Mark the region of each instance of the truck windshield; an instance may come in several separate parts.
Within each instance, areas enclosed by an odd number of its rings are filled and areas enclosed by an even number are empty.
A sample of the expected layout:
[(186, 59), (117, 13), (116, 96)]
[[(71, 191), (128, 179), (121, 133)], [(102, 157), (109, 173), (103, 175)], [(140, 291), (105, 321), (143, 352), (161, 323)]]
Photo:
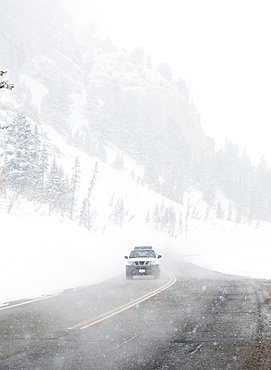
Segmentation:
[(135, 251), (132, 251), (130, 255), (130, 258), (142, 258), (146, 257), (153, 258), (155, 257), (155, 252), (152, 250), (139, 250)]

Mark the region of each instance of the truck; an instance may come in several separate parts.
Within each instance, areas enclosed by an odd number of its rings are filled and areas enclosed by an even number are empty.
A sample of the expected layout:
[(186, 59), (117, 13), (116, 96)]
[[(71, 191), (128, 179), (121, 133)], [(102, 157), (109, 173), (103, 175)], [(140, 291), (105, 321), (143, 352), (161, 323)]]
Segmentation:
[(162, 255), (156, 253), (152, 246), (137, 246), (131, 251), (129, 256), (125, 256), (124, 258), (127, 259), (126, 266), (126, 279), (133, 279), (134, 276), (153, 275), (155, 279), (160, 278), (160, 258), (162, 258)]

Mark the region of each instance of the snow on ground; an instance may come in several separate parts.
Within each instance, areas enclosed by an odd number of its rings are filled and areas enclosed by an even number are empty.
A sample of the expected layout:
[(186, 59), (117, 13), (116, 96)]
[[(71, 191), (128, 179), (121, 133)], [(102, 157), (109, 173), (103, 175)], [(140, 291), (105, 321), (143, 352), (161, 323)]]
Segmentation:
[(68, 289), (97, 283), (120, 274), (124, 274), (125, 262), (124, 258), (136, 244), (150, 244), (159, 245), (158, 249), (163, 247), (163, 237), (157, 232), (152, 233), (143, 225), (139, 229), (128, 223), (124, 229), (117, 226), (113, 222), (109, 222), (105, 230), (92, 233), (70, 221), (59, 216), (52, 217), (41, 215), (33, 210), (29, 209), (28, 214), (24, 216), (8, 214), (1, 210), (0, 214), (2, 249), (2, 257), (0, 261), (0, 303), (26, 298), (33, 298), (49, 294), (53, 294)]
[[(69, 220), (56, 215), (50, 217), (24, 204), (23, 209), (23, 214), (9, 214), (3, 211), (0, 212), (2, 254), (0, 262), (0, 303), (23, 299), (27, 299), (60, 292), (64, 290), (97, 283), (121, 274), (125, 279), (125, 257), (135, 245), (153, 245), (158, 252), (168, 257), (176, 254), (183, 259), (205, 268), (223, 273), (256, 278), (271, 279), (270, 261), (271, 257), (270, 241), (271, 227), (268, 223), (259, 228), (255, 225), (249, 226), (219, 220), (199, 221), (193, 220), (189, 221), (187, 236), (178, 235), (175, 239), (156, 230), (152, 227), (136, 218), (130, 222), (126, 222), (121, 228), (109, 220), (104, 228), (99, 228), (94, 231), (88, 231)], [(138, 199), (134, 198), (135, 204)]]
[(197, 265), (211, 270), (218, 271), (223, 273), (254, 278), (267, 279), (271, 279), (271, 271), (270, 267), (271, 257), (271, 250), (270, 246), (271, 236), (271, 225), (268, 223), (263, 223), (259, 227), (256, 222), (250, 226), (226, 221), (216, 220), (205, 222), (195, 222), (194, 229), (191, 225), (189, 238), (185, 241), (185, 245), (182, 249), (182, 254), (185, 259)]
[[(10, 202), (10, 195), (1, 203), (0, 212), (1, 236), (0, 283), (0, 304), (16, 300), (34, 298), (60, 292), (64, 290), (97, 283), (118, 275), (125, 277), (125, 256), (136, 245), (153, 245), (157, 252), (169, 257), (176, 255), (187, 261), (208, 269), (228, 274), (265, 279), (271, 279), (270, 263), (271, 259), (271, 224), (266, 223), (246, 225), (216, 219), (213, 215), (205, 222), (206, 205), (200, 200), (201, 194), (195, 191), (185, 195), (184, 204), (197, 205), (197, 219), (189, 218), (187, 226), (187, 234), (183, 229), (182, 234), (176, 232), (173, 238), (155, 229), (154, 223), (146, 224), (145, 218), (149, 209), (152, 215), (156, 204), (173, 205), (177, 215), (185, 207), (168, 200), (142, 186), (129, 175), (136, 163), (124, 155), (125, 169), (128, 165), (129, 170), (117, 171), (104, 163), (98, 161), (99, 173), (92, 200), (97, 214), (92, 231), (89, 231), (68, 219), (56, 214), (49, 215), (47, 207), (36, 207), (31, 203), (22, 200), (7, 213)], [(81, 164), (82, 181), (79, 195), (83, 198), (89, 186), (96, 159), (91, 158), (80, 151), (64, 144), (60, 136), (46, 127), (46, 132), (62, 153), (59, 158), (66, 170), (70, 169), (71, 176), (75, 157), (78, 156)], [(122, 197), (127, 214), (122, 228), (116, 225), (111, 216), (118, 197)]]

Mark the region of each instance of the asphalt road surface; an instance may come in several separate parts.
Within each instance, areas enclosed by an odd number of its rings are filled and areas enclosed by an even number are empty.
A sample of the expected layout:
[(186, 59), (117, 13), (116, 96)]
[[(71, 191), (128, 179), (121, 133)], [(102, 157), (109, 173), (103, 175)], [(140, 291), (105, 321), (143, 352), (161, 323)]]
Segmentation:
[(270, 281), (240, 278), (207, 271), (180, 260), (164, 258), (161, 264), (164, 269), (160, 279), (156, 280), (151, 277), (139, 277), (127, 281), (124, 274), (118, 277), (97, 285), (65, 291), (61, 294), (31, 301), (14, 302), (0, 308), (0, 369), (71, 370), (89, 369), (98, 370), (168, 370), (178, 370), (271, 369), (271, 294)]

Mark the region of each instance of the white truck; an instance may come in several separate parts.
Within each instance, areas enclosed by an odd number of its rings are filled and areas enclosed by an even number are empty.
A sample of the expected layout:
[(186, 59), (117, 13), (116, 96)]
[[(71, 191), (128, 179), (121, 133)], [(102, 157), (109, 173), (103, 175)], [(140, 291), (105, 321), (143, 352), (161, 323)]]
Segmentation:
[(156, 279), (160, 278), (160, 259), (163, 255), (158, 255), (151, 246), (136, 246), (131, 252), (129, 256), (125, 256), (124, 258), (127, 259), (126, 268), (126, 279), (133, 279), (133, 276), (148, 275), (153, 275)]

